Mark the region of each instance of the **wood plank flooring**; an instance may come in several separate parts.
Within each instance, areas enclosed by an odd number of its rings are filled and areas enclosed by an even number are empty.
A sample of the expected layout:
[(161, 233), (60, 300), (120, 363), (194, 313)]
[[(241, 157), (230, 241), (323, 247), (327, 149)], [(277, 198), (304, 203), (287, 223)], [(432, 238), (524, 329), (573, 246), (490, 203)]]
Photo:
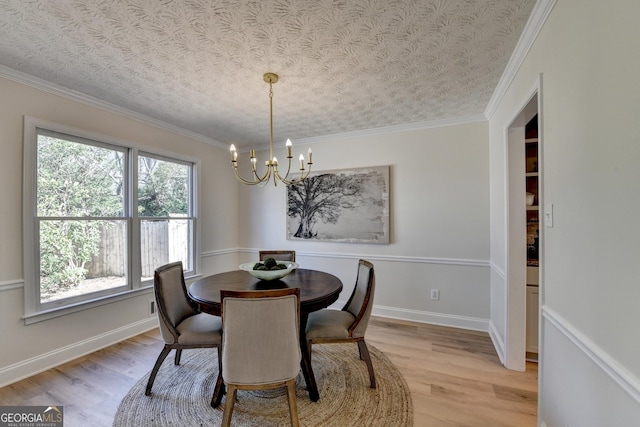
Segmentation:
[[(527, 362), (526, 372), (509, 371), (501, 365), (490, 340), (486, 333), (372, 317), (367, 333), (367, 342), (385, 353), (401, 371), (409, 386), (413, 399), (415, 427), (429, 426), (516, 427), (536, 426), (537, 402), (537, 364)], [(0, 389), (0, 405), (63, 405), (65, 415), (65, 427), (110, 426), (120, 401), (134, 384), (151, 369), (163, 345), (158, 329), (138, 336)], [(172, 363), (173, 352), (165, 362)]]

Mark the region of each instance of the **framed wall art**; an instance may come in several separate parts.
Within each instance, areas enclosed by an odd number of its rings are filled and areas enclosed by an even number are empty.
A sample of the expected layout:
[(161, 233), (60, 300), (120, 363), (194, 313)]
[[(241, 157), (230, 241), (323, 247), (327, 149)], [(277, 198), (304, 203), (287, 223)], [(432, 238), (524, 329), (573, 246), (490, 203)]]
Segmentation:
[(389, 166), (381, 166), (316, 172), (300, 183), (287, 186), (287, 240), (389, 244), (389, 207), (390, 201)]

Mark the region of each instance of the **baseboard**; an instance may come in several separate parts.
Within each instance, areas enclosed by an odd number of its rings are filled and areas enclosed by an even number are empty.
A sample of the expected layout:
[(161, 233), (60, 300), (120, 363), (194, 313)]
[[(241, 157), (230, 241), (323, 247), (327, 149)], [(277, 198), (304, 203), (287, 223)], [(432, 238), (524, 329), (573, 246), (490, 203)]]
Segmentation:
[(453, 327), (463, 329), (487, 332), (489, 331), (489, 323), (488, 319), (475, 318), (462, 316), (405, 309), (394, 307), (390, 307), (374, 305), (371, 315), (409, 321)]
[(6, 367), (0, 370), (0, 388), (60, 365), (67, 362), (109, 346), (150, 330), (158, 327), (158, 323), (157, 318), (152, 317), (140, 321), (64, 347), (37, 356)]
[(489, 335), (502, 365), (505, 365), (506, 357), (506, 353), (504, 341), (503, 341), (493, 323), (494, 322), (489, 322)]

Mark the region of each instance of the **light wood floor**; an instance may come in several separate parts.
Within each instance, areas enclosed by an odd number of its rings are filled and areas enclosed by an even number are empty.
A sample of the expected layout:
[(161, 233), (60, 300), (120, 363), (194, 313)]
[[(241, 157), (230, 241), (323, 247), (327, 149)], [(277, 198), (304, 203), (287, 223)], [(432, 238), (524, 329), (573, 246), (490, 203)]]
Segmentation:
[[(501, 365), (489, 338), (485, 333), (378, 318), (373, 318), (367, 332), (367, 342), (385, 353), (402, 372), (412, 393), (415, 426), (527, 427), (536, 425), (537, 397), (537, 364), (527, 363), (527, 372), (508, 371)], [(64, 407), (65, 427), (88, 426), (110, 426), (120, 401), (134, 384), (151, 369), (163, 345), (158, 330), (154, 330), (0, 389), (0, 405), (60, 405)], [(172, 363), (173, 352), (164, 362)]]

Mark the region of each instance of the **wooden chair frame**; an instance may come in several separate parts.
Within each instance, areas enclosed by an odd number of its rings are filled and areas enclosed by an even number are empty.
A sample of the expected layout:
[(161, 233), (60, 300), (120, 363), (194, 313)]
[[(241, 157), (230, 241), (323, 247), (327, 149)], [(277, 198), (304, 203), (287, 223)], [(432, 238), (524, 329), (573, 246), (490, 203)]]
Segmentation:
[[(179, 365), (183, 349), (206, 348), (217, 348), (218, 358), (218, 376), (216, 382), (216, 391), (221, 388), (222, 382), (221, 345), (203, 344), (194, 344), (186, 345), (178, 343), (179, 334), (174, 323), (166, 316), (167, 308), (165, 303), (165, 299), (161, 294), (160, 287), (154, 285), (154, 293), (157, 305), (159, 320), (164, 323), (173, 337), (173, 343), (165, 343), (165, 344), (155, 363), (146, 386), (145, 395), (149, 396), (159, 369), (171, 350), (176, 349), (174, 361), (174, 365)], [(179, 261), (162, 266), (156, 269), (154, 273), (154, 284), (161, 280), (160, 276), (163, 272), (175, 268), (180, 268), (181, 287), (185, 297), (195, 314), (201, 313), (188, 296), (184, 278), (182, 262)], [(212, 401), (212, 407), (214, 400), (220, 399), (214, 394)]]
[[(375, 282), (375, 274), (373, 264), (368, 261), (360, 259), (359, 266), (364, 264), (369, 270), (369, 276), (367, 284), (367, 288), (363, 303), (355, 319), (348, 329), (349, 336), (346, 338), (307, 338), (307, 347), (310, 359), (312, 354), (312, 344), (318, 344), (341, 343), (356, 343), (358, 347), (360, 359), (366, 363), (370, 381), (370, 388), (376, 388), (376, 384), (375, 375), (369, 351), (364, 337), (353, 337), (353, 333), (365, 315), (366, 311), (371, 299)], [(342, 309), (344, 312), (352, 301), (356, 293), (358, 278), (356, 278), (356, 285), (349, 299)]]
[(295, 250), (259, 250), (259, 261), (263, 261), (267, 258), (271, 257), (277, 260), (281, 260), (281, 258), (278, 258), (278, 255), (287, 255), (291, 258), (290, 261), (295, 262)]

